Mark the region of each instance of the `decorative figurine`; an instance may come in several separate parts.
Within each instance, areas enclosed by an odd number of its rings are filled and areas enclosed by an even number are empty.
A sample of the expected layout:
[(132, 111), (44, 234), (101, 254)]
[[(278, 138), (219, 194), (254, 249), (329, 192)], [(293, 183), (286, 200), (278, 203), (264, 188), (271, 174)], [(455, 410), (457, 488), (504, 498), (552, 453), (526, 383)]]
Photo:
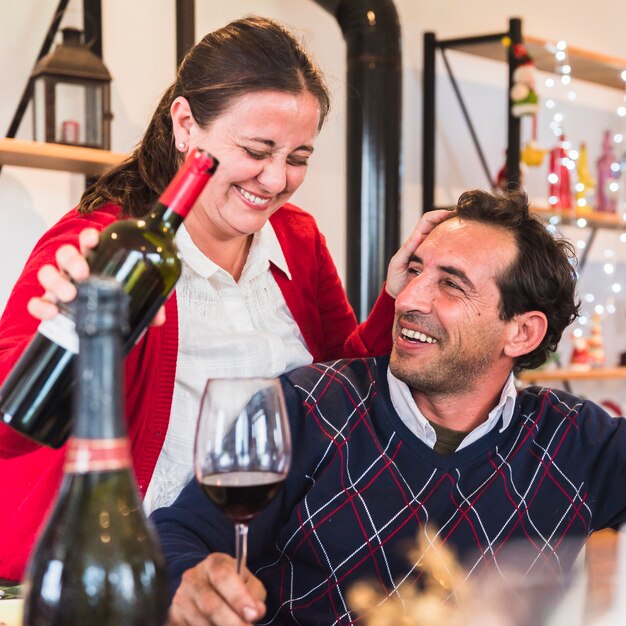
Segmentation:
[(573, 336), (572, 337), (573, 350), (570, 362), (570, 369), (578, 371), (588, 371), (591, 367), (589, 360), (589, 352), (587, 343), (587, 339), (581, 336)]
[(528, 116), (535, 116), (539, 109), (539, 101), (535, 86), (535, 64), (524, 45), (520, 44), (515, 44), (513, 50), (516, 66), (512, 76), (513, 84), (510, 91), (510, 95), (512, 102), (512, 114), (517, 117)]
[(601, 317), (598, 313), (594, 313), (591, 320), (591, 335), (587, 340), (589, 358), (589, 362), (592, 368), (598, 368), (604, 366), (605, 362), (605, 354), (601, 321)]

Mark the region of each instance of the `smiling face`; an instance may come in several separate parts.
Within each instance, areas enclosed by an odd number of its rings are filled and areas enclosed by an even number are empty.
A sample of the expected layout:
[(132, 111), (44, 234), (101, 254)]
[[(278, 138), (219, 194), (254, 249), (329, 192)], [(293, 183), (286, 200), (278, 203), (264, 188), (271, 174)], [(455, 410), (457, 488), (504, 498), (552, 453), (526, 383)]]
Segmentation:
[(263, 91), (244, 95), (235, 100), (227, 110), (205, 128), (200, 128), (192, 118), (185, 98), (177, 98), (172, 108), (172, 114), (177, 142), (183, 142), (189, 150), (198, 147), (206, 149), (220, 161), (215, 175), (205, 189), (188, 220), (187, 225), (195, 239), (208, 235), (221, 241), (247, 236), (261, 229), (271, 215), (292, 196), (304, 179), (320, 120), (319, 101), (309, 92), (294, 94), (272, 91)]
[(502, 385), (514, 362), (505, 352), (505, 345), (511, 339), (514, 321), (506, 322), (499, 318), (500, 293), (495, 278), (515, 259), (516, 245), (513, 236), (505, 230), (479, 223), (452, 218), (435, 228), (416, 251), (409, 268), (414, 277), (397, 297), (392, 352), (390, 366), (392, 373), (411, 387), (414, 396), (434, 394), (440, 398), (475, 390), (481, 385)]

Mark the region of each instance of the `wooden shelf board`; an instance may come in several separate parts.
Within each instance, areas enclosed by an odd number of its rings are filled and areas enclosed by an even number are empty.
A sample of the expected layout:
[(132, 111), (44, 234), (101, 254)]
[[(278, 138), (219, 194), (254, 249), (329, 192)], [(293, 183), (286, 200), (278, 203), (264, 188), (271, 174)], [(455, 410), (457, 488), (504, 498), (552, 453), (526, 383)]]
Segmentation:
[(0, 140), (0, 165), (27, 167), (63, 171), (93, 175), (101, 173), (109, 168), (122, 162), (128, 155), (98, 149), (49, 143), (18, 140), (5, 138)]
[(532, 211), (546, 221), (553, 217), (558, 217), (561, 223), (571, 225), (577, 225), (577, 220), (581, 219), (585, 219), (588, 226), (622, 230), (626, 228), (626, 221), (623, 216), (615, 213), (605, 213), (594, 211), (584, 211), (577, 209), (572, 209), (556, 210), (550, 207), (532, 205)]
[(615, 367), (613, 368), (601, 368), (584, 371), (568, 369), (551, 369), (531, 371), (524, 371), (517, 375), (518, 380), (525, 382), (534, 382), (540, 380), (601, 380), (626, 378), (626, 367)]
[[(567, 51), (571, 72), (572, 79), (583, 80), (622, 90), (626, 87), (621, 75), (626, 68), (626, 59), (604, 55), (568, 46)], [(555, 61), (552, 49), (556, 46), (554, 42), (530, 36), (524, 36), (524, 43), (538, 70), (551, 73), (555, 73)], [(484, 43), (468, 44), (452, 48), (456, 50), (494, 60), (507, 61), (507, 49), (502, 41)]]

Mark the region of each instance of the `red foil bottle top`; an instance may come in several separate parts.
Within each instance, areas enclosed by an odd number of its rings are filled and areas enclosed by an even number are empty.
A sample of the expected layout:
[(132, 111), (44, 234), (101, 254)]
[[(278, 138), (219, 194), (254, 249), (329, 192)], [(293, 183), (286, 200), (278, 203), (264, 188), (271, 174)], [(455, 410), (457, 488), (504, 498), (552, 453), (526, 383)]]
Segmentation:
[(194, 149), (188, 156), (186, 160), (160, 197), (160, 203), (168, 207), (183, 217), (188, 213), (209, 180), (217, 169), (218, 161), (206, 151), (199, 149)]

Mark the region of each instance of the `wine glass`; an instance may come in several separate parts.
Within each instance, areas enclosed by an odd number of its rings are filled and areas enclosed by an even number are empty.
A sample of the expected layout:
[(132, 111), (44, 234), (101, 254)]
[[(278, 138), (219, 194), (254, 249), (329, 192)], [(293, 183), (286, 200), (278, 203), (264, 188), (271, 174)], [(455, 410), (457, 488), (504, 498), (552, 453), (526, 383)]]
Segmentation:
[(248, 522), (274, 498), (287, 475), (291, 460), (291, 438), (282, 388), (277, 379), (261, 378), (208, 379), (201, 403), (195, 439), (194, 459), (195, 477), (211, 500), (235, 522), (237, 572), (241, 574), (246, 563)]

